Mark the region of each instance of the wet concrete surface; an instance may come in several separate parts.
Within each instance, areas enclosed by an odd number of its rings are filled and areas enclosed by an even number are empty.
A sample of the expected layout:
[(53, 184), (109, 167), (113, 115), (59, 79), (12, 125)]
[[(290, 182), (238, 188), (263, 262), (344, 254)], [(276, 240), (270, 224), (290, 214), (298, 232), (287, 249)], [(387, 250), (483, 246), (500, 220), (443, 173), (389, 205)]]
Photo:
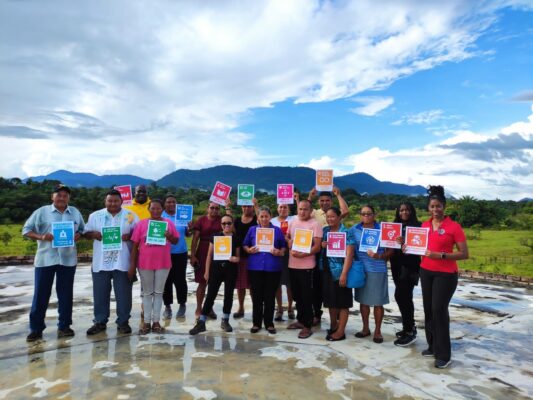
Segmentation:
[[(385, 343), (374, 344), (370, 338), (357, 339), (352, 335), (361, 328), (359, 313), (353, 308), (348, 325), (347, 340), (333, 343), (325, 340), (328, 318), (324, 315), (321, 325), (310, 339), (299, 340), (296, 331), (285, 330), (288, 321), (277, 323), (278, 334), (251, 334), (251, 304), (248, 296), (245, 319), (231, 321), (234, 333), (222, 333), (219, 327), (220, 320), (207, 322), (208, 332), (192, 338), (187, 331), (194, 325), (195, 283), (190, 284), (186, 318), (167, 320), (165, 334), (137, 335), (140, 313), (139, 283), (134, 285), (134, 304), (131, 322), (135, 332), (131, 335), (117, 334), (115, 324), (110, 321), (106, 332), (88, 338), (84, 333), (92, 324), (92, 286), (89, 265), (78, 266), (75, 283), (74, 338), (56, 339), (57, 314), (55, 294), (52, 295), (43, 342), (26, 344), (28, 314), (33, 292), (33, 267), (0, 267), (0, 398), (96, 398), (115, 399), (158, 398), (211, 399), (255, 398), (260, 399), (321, 398), (367, 399), (380, 398), (517, 399), (533, 397), (533, 291), (526, 289), (461, 280), (451, 305), (452, 365), (446, 370), (434, 369), (432, 360), (419, 356), (425, 345), (422, 308), (419, 288), (415, 288), (415, 303), (419, 334), (417, 342), (404, 349), (393, 345), (394, 333), (401, 328), (396, 303), (387, 304), (383, 330)], [(214, 309), (220, 316), (223, 298), (219, 296)], [(389, 286), (390, 298), (394, 298), (392, 281)], [(115, 319), (113, 303), (111, 321)]]

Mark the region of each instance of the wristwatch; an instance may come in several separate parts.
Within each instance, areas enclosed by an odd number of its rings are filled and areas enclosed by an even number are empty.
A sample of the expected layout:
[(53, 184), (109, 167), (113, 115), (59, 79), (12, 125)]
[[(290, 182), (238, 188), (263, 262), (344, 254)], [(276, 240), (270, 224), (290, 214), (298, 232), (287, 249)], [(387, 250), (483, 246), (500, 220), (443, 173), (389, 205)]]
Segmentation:
[(441, 259), (446, 259), (446, 253), (445, 252), (441, 252)]

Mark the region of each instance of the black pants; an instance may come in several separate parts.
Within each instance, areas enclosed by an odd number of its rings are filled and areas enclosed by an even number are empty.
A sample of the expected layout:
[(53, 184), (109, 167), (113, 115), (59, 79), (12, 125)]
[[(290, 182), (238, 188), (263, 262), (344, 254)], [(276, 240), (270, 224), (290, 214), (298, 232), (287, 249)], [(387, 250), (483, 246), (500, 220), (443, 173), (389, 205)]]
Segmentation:
[(251, 287), (251, 294), (253, 305), (253, 325), (257, 327), (261, 327), (263, 322), (265, 327), (268, 328), (274, 326), (273, 320), (275, 305), (275, 295), (281, 279), (281, 271), (277, 272), (258, 271), (248, 270), (248, 275)]
[(296, 303), (297, 317), (298, 322), (302, 323), (305, 327), (310, 328), (312, 327), (313, 313), (313, 281), (314, 269), (298, 269), (290, 268), (289, 271), (290, 272), (291, 286), (293, 297)]
[(237, 264), (225, 263), (225, 267), (215, 262), (210, 268), (209, 279), (207, 286), (207, 294), (202, 309), (201, 314), (207, 316), (211, 311), (221, 285), (224, 281), (224, 290), (223, 313), (226, 314), (230, 314), (233, 302), (233, 295), (236, 283), (238, 268)]
[(414, 286), (418, 285), (419, 268), (406, 266), (400, 263), (391, 262), (391, 268), (394, 284), (395, 282), (395, 291), (394, 296), (399, 308), (402, 318), (403, 331), (412, 331), (415, 326), (414, 313), (413, 292)]
[(450, 323), (448, 307), (458, 282), (458, 274), (454, 273), (434, 272), (420, 268), (420, 274), (422, 289), (425, 318), (425, 327), (426, 337), (429, 349), (433, 351), (435, 358), (444, 361), (449, 361), (451, 357), (451, 344), (449, 328)]
[(185, 304), (187, 300), (188, 288), (186, 279), (187, 257), (187, 252), (183, 252), (185, 253), (171, 254), (172, 265), (167, 278), (165, 285), (163, 296), (164, 306), (170, 306), (173, 302), (173, 286), (175, 287), (178, 304)]
[(322, 274), (319, 268), (319, 263), (321, 252), (316, 255), (316, 265), (314, 269), (313, 276), (313, 296), (312, 300), (313, 312), (313, 317), (320, 318), (322, 314), (323, 296), (323, 291)]

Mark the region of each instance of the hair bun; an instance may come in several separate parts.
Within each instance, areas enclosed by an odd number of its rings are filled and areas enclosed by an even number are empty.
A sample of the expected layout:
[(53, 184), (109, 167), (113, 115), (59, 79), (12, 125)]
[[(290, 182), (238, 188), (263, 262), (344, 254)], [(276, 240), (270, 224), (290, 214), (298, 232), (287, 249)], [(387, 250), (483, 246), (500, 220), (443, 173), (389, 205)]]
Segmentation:
[(429, 187), (428, 185), (427, 192), (429, 197), (435, 197), (443, 199), (445, 199), (445, 192), (443, 186), (437, 185), (430, 185)]

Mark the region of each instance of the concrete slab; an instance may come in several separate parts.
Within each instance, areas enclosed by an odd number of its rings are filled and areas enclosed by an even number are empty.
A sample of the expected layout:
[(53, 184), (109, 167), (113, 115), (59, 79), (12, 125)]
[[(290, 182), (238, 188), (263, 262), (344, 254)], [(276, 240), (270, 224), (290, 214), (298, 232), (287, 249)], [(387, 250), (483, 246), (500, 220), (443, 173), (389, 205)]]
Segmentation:
[[(452, 365), (448, 370), (434, 369), (432, 359), (422, 358), (419, 353), (426, 347), (423, 331), (423, 316), (419, 287), (415, 291), (419, 339), (411, 347), (400, 348), (393, 345), (394, 333), (401, 328), (395, 302), (387, 305), (383, 330), (385, 342), (381, 345), (373, 343), (371, 338), (357, 339), (352, 334), (362, 328), (358, 311), (353, 311), (349, 319), (347, 340), (333, 343), (324, 340), (329, 323), (327, 316), (309, 340), (299, 340), (295, 331), (286, 330), (287, 321), (277, 324), (278, 334), (270, 335), (264, 331), (251, 335), (251, 305), (248, 296), (245, 319), (231, 321), (235, 331), (229, 334), (221, 332), (218, 321), (208, 321), (208, 333), (190, 337), (187, 332), (194, 325), (195, 283), (189, 285), (189, 303), (186, 319), (166, 321), (166, 334), (137, 336), (140, 312), (139, 284), (134, 285), (133, 335), (119, 335), (113, 323), (108, 324), (107, 331), (89, 338), (84, 333), (92, 323), (92, 286), (89, 265), (83, 264), (78, 267), (75, 284), (74, 339), (56, 339), (56, 298), (52, 295), (43, 342), (26, 344), (28, 314), (33, 292), (33, 266), (0, 266), (0, 398), (98, 398), (115, 399), (167, 397), (189, 399), (240, 398), (369, 398), (524, 399), (533, 397), (533, 356), (531, 335), (533, 331), (533, 290), (461, 280), (451, 305)], [(220, 296), (214, 310), (221, 314), (222, 301)], [(393, 298), (393, 284), (389, 282), (390, 297)]]

